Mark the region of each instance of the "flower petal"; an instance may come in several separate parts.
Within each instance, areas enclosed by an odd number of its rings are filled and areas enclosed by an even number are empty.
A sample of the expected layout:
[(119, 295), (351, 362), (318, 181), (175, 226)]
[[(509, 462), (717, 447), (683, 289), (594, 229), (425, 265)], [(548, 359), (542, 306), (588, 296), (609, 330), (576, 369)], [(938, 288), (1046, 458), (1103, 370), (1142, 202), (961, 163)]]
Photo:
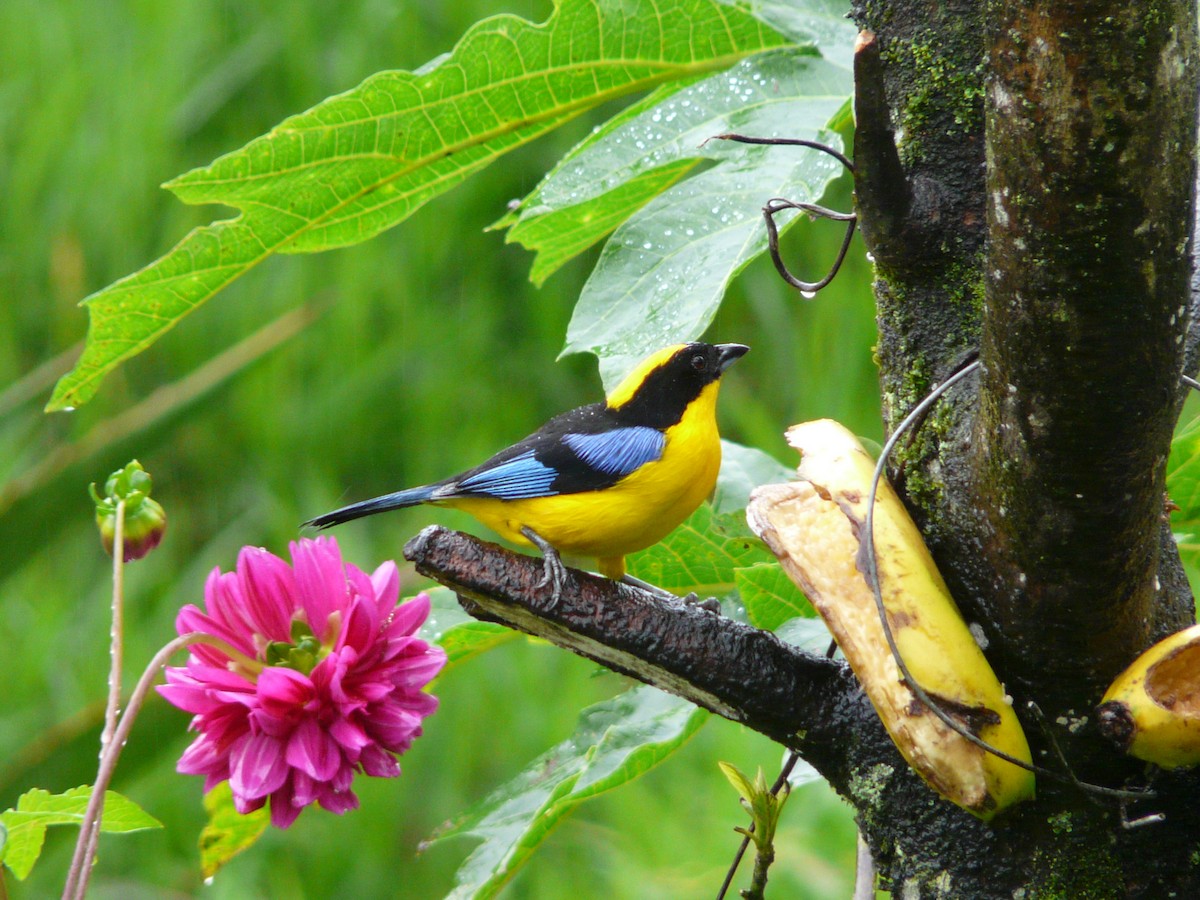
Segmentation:
[(427, 618), (431, 607), (430, 597), (425, 591), (420, 593), (396, 607), (389, 621), (389, 637), (397, 637), (403, 635), (414, 635)]
[(359, 808), (359, 799), (352, 790), (336, 791), (327, 789), (321, 793), (319, 800), (321, 807), (330, 812), (341, 815), (348, 811)]
[(342, 762), (341, 752), (336, 742), (318, 723), (315, 719), (305, 718), (299, 724), (288, 740), (286, 754), (287, 764), (306, 773), (316, 781), (321, 782), (329, 781), (337, 772)]
[[(252, 657), (256, 653), (249, 635), (211, 617), (190, 603), (182, 608), (176, 618), (176, 628), (179, 635), (201, 632), (224, 640), (236, 649)], [(228, 655), (219, 649), (206, 644), (193, 644), (190, 649), (191, 655), (212, 665), (223, 667), (230, 661)]]
[(396, 606), (399, 598), (400, 583), (398, 569), (394, 561), (389, 560), (381, 564), (370, 576), (379, 613), (381, 619), (385, 619)]
[(246, 605), (245, 614), (257, 633), (272, 641), (289, 641), (292, 617), (298, 606), (295, 578), (291, 567), (283, 560), (262, 548), (246, 547), (239, 554), (237, 572), (243, 586), (243, 594)]
[(323, 642), (329, 639), (328, 619), (332, 613), (346, 610), (348, 599), (345, 570), (341, 554), (336, 541), (325, 537), (320, 537), (314, 540), (302, 539), (289, 545), (293, 561), (297, 594), (309, 625), (316, 637)]
[(276, 791), (283, 785), (288, 773), (283, 744), (279, 739), (266, 734), (248, 735), (230, 748), (230, 785), (234, 795), (251, 800), (264, 797)]
[(401, 769), (399, 763), (392, 754), (384, 750), (377, 744), (373, 743), (362, 750), (359, 762), (366, 774), (375, 777), (396, 777), (400, 775)]
[(303, 712), (307, 706), (315, 700), (317, 690), (309, 677), (293, 669), (279, 666), (271, 666), (263, 670), (257, 678), (257, 692), (263, 711), (270, 715), (282, 718)]
[(393, 683), (399, 688), (409, 691), (416, 691), (426, 686), (442, 670), (446, 663), (446, 654), (443, 648), (426, 644), (422, 641), (413, 640), (413, 646), (407, 649), (413, 652), (397, 662), (391, 676)]
[(361, 727), (344, 717), (338, 717), (329, 725), (328, 733), (338, 744), (346, 755), (353, 761), (357, 760), (363, 748), (374, 743)]
[(286, 786), (271, 794), (270, 800), (271, 824), (283, 830), (291, 826), (302, 811), (305, 804), (296, 804), (290, 786)]

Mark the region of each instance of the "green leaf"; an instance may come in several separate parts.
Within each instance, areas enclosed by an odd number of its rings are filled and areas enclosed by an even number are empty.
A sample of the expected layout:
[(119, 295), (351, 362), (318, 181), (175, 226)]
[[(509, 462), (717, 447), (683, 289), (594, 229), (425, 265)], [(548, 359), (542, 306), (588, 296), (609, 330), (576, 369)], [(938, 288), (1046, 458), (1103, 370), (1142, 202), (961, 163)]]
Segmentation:
[[(819, 200), (829, 183), (843, 173), (840, 164), (824, 153), (809, 148), (756, 146), (712, 141), (705, 147), (717, 164), (678, 183), (642, 207), (611, 235), (573, 313), (564, 353), (595, 352), (601, 359), (601, 374), (608, 387), (637, 360), (665, 344), (697, 338), (710, 323), (729, 282), (767, 247), (766, 232), (760, 211), (773, 196), (812, 202)], [(842, 144), (838, 135), (821, 129), (840, 110), (850, 89), (845, 72), (820, 60), (779, 53), (746, 62), (746, 67), (762, 62), (762, 69), (744, 77), (727, 76), (725, 83), (741, 90), (743, 98), (768, 93), (789, 73), (808, 78), (810, 95), (791, 106), (786, 127), (744, 127), (762, 134), (781, 134), (820, 140), (836, 148)], [(672, 96), (664, 106), (677, 110), (700, 85)], [(787, 231), (797, 218), (778, 216), (781, 231)]]
[(716, 516), (708, 503), (701, 505), (693, 515), (662, 541), (627, 558), (628, 571), (636, 577), (675, 593), (695, 592), (702, 596), (724, 596), (736, 587), (736, 570), (770, 560), (774, 558), (750, 532), (741, 514)]
[(1172, 529), (1176, 533), (1181, 551), (1193, 553), (1200, 549), (1195, 537), (1200, 533), (1200, 415), (1180, 427), (1172, 440), (1167, 470), (1167, 493), (1171, 500), (1181, 508), (1171, 516)]
[(775, 632), (776, 636), (788, 644), (811, 653), (826, 654), (831, 643), (832, 636), (824, 621), (818, 617), (794, 617), (781, 624)]
[(506, 238), (538, 252), (530, 278), (539, 284), (563, 263), (597, 241), (705, 159), (720, 165), (746, 157), (745, 148), (709, 139), (730, 131), (769, 136), (799, 130), (816, 134), (844, 104), (852, 86), (847, 72), (816, 57), (810, 47), (771, 51), (743, 61), (729, 71), (686, 86), (670, 85), (623, 111), (571, 150), (522, 204), (520, 210), (498, 224), (515, 223)]
[(815, 615), (815, 611), (803, 593), (797, 588), (778, 563), (771, 562), (740, 569), (736, 572), (736, 585), (750, 621), (757, 628), (774, 631), (787, 620), (799, 616), (810, 618)]
[(743, 11), (702, 0), (563, 0), (541, 26), (513, 16), (494, 17), (472, 27), (450, 54), (415, 72), (386, 71), (287, 120), (243, 148), (170, 182), (167, 187), (187, 203), (219, 203), (240, 210), (240, 216), (194, 230), (161, 259), (86, 299), (90, 320), (87, 345), (76, 367), (59, 382), (47, 409), (75, 407), (93, 397), (101, 378), (122, 361), (142, 351), (227, 284), (275, 253), (309, 252), (358, 243), (399, 222), (426, 203), (510, 151), (605, 102), (732, 65), (747, 56), (787, 41)]
[(536, 253), (529, 279), (538, 287), (565, 263), (586, 250), (621, 224), (633, 213), (684, 176), (698, 164), (696, 159), (682, 159), (664, 166), (637, 173), (594, 202), (582, 203), (548, 211), (520, 221), (506, 235), (506, 243), (516, 242)]
[(734, 788), (742, 799), (749, 801), (754, 795), (754, 785), (746, 775), (738, 768), (734, 764), (723, 761), (718, 761), (718, 767), (727, 780)]
[(252, 846), (265, 831), (270, 821), (269, 809), (265, 807), (245, 815), (239, 813), (235, 808), (231, 789), (227, 781), (223, 781), (206, 794), (202, 803), (209, 819), (200, 834), (198, 842), (202, 872), (205, 879), (211, 878), (235, 856)]
[(434, 842), (455, 836), (470, 836), (483, 840), (459, 870), (452, 898), (485, 898), (495, 896), (543, 841), (559, 821), (583, 801), (630, 782), (676, 751), (707, 719), (710, 714), (679, 698), (644, 685), (583, 711), (576, 733), (538, 758), (517, 777), (469, 811), (440, 830), (433, 838)]
[(715, 511), (721, 515), (745, 509), (751, 492), (758, 485), (786, 482), (795, 479), (795, 469), (787, 467), (768, 454), (756, 448), (748, 447), (722, 439), (722, 463), (712, 503)]
[[(0, 824), (7, 830), (7, 840), (0, 848), (0, 859), (20, 881), (27, 876), (40, 855), (47, 827), (53, 825), (81, 825), (92, 791), (91, 786), (80, 786), (59, 794), (52, 794), (42, 789), (33, 789), (20, 796), (16, 807), (0, 813)], [(107, 833), (124, 833), (163, 827), (161, 823), (131, 800), (114, 791), (106, 791), (100, 829)]]
[(515, 639), (520, 633), (495, 623), (477, 621), (463, 611), (456, 599), (454, 592), (443, 587), (428, 590), (431, 602), (431, 611), (419, 634), (422, 639), (440, 645), (447, 655), (447, 668)]
[(748, 3), (743, 0), (715, 0), (720, 3), (745, 9), (771, 27), (801, 44), (814, 44), (819, 47), (823, 58), (849, 69), (852, 65), (853, 46), (858, 32), (848, 17), (849, 5), (845, 0), (754, 0)]

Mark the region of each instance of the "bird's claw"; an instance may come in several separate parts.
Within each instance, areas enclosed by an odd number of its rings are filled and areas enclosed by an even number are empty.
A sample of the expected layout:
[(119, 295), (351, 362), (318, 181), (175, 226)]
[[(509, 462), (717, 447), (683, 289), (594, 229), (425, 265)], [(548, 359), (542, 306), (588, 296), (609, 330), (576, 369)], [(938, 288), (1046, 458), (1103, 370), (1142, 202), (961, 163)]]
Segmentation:
[(691, 592), (682, 598), (684, 603), (695, 606), (706, 611), (719, 614), (721, 609), (719, 600), (714, 597), (709, 597), (702, 600), (699, 595), (694, 592)]
[(568, 573), (556, 549), (529, 527), (525, 525), (520, 532), (535, 545), (543, 555), (543, 577), (534, 588), (538, 590), (550, 587), (550, 597), (548, 608), (556, 607), (567, 585)]
[(680, 597), (662, 588), (637, 578), (627, 573), (622, 579), (623, 582), (642, 589), (662, 597), (673, 600), (682, 600), (683, 603), (696, 606), (707, 611), (716, 613), (720, 613), (720, 603), (714, 596), (703, 600), (695, 592), (691, 592), (684, 596)]

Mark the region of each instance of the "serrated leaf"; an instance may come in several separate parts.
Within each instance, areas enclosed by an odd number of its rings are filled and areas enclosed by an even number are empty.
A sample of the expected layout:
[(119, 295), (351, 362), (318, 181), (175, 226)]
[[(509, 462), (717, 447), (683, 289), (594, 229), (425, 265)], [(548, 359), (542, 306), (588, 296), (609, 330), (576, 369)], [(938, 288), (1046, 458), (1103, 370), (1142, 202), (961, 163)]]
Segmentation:
[(759, 485), (786, 482), (795, 477), (795, 469), (787, 467), (763, 451), (722, 439), (722, 463), (712, 503), (716, 514), (723, 515), (745, 509), (752, 490)]
[(1167, 494), (1180, 509), (1171, 515), (1172, 530), (1186, 537), (1180, 543), (1181, 550), (1193, 552), (1199, 548), (1191, 538), (1200, 531), (1200, 415), (1178, 429), (1172, 441), (1167, 469)]
[(710, 505), (705, 502), (685, 522), (658, 544), (627, 557), (628, 570), (636, 577), (675, 593), (683, 594), (694, 592), (703, 597), (712, 596), (719, 597), (735, 589), (736, 570), (773, 559), (758, 539), (751, 534), (741, 514), (717, 516)]
[(517, 777), (467, 813), (440, 829), (434, 841), (456, 836), (470, 836), (484, 840), (459, 869), (451, 898), (485, 898), (495, 896), (564, 816), (584, 801), (635, 779), (674, 752), (707, 720), (709, 714), (681, 699), (644, 686), (584, 710), (574, 735), (538, 758)]
[(536, 253), (530, 272), (530, 281), (539, 287), (564, 264), (589, 248), (624, 222), (629, 216), (693, 169), (699, 161), (694, 159), (683, 159), (667, 165), (636, 174), (602, 197), (600, 201), (578, 204), (551, 211), (523, 220), (513, 227), (506, 236), (506, 243), (516, 242)]
[[(743, 147), (733, 153), (739, 161), (716, 167), (679, 183), (648, 204), (612, 234), (585, 286), (570, 321), (565, 353), (592, 352), (600, 356), (600, 372), (606, 388), (610, 388), (638, 361), (664, 345), (697, 339), (710, 324), (730, 281), (767, 248), (766, 233), (761, 216), (762, 205), (773, 196), (815, 202), (839, 173), (837, 163), (812, 150), (797, 155), (794, 148)], [(840, 144), (833, 134), (821, 134), (827, 143)], [(779, 228), (783, 233), (796, 221), (793, 217)]]
[(438, 644), (446, 652), (447, 662), (442, 674), (451, 666), (462, 662), (518, 637), (518, 632), (495, 623), (481, 622), (469, 616), (458, 603), (452, 590), (442, 587), (427, 590), (431, 603), (430, 613), (418, 636), (429, 642)]
[(86, 299), (90, 317), (87, 345), (79, 362), (58, 384), (47, 409), (75, 407), (93, 396), (102, 377), (122, 361), (140, 352), (223, 287), (274, 253), (308, 252), (360, 242), (398, 223), (430, 199), (456, 185), (503, 155), (595, 106), (666, 83), (725, 68), (753, 53), (788, 42), (742, 10), (702, 0), (562, 0), (545, 24), (537, 25), (514, 16), (498, 16), (473, 26), (449, 55), (416, 72), (383, 72), (283, 123), (245, 147), (170, 182), (168, 187), (187, 203), (220, 203), (240, 210), (239, 217), (197, 229), (159, 260)]
[(265, 831), (270, 821), (269, 809), (265, 807), (244, 815), (237, 812), (229, 783), (224, 780), (205, 795), (203, 805), (209, 819), (201, 832), (198, 841), (202, 874), (205, 879), (211, 878), (234, 857), (253, 845)]
[[(674, 85), (627, 109), (571, 150), (522, 204), (506, 240), (515, 241), (538, 253), (530, 277), (538, 284), (571, 257), (595, 243), (701, 161), (712, 160), (720, 167), (746, 157), (746, 148), (709, 140), (720, 133), (737, 132), (762, 136), (815, 136), (841, 108), (852, 88), (848, 73), (813, 55), (811, 48), (793, 48), (758, 54), (727, 71), (681, 88)], [(758, 198), (758, 208), (773, 194)]]
[(715, 1), (746, 10), (765, 23), (799, 43), (817, 45), (825, 59), (847, 68), (852, 66), (853, 45), (857, 36), (857, 30), (849, 18), (850, 4), (843, 0), (724, 0)]
[[(0, 849), (0, 859), (20, 881), (27, 876), (40, 855), (47, 827), (53, 825), (81, 825), (92, 791), (91, 786), (81, 786), (56, 795), (42, 789), (33, 789), (21, 795), (15, 808), (0, 813), (0, 822), (7, 831), (7, 840)], [(106, 791), (100, 829), (107, 833), (125, 833), (163, 827), (161, 823), (131, 800), (114, 791)]]
[(738, 591), (750, 622), (757, 628), (773, 631), (789, 619), (799, 616), (811, 619), (816, 613), (805, 596), (794, 584), (778, 563), (762, 563), (757, 565), (737, 570), (736, 581)]

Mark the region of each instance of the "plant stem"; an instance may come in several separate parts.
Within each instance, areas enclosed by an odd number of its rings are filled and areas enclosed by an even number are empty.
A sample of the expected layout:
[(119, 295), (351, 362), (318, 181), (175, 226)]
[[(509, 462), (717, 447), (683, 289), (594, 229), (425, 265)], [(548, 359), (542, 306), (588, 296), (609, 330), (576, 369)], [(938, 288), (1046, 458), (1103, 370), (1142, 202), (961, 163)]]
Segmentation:
[(125, 499), (120, 499), (116, 505), (113, 545), (113, 577), (109, 688), (107, 703), (105, 711), (105, 722), (101, 737), (100, 755), (102, 759), (112, 739), (117, 723), (120, 707), (123, 655), (123, 549), (125, 514)]
[[(120, 709), (120, 696), (122, 676), (123, 636), (123, 584), (125, 500), (121, 499), (116, 503), (112, 553), (113, 564), (112, 615), (110, 630), (110, 667), (104, 726), (101, 733), (99, 757), (101, 766), (112, 744)], [(94, 844), (98, 839), (99, 823), (103, 813), (104, 791), (94, 792), (87, 811), (92, 812), (92, 800), (98, 799), (94, 815), (85, 815), (76, 849), (78, 856), (81, 844), (87, 852), (89, 861), (94, 855)], [(66, 891), (71, 891), (73, 884), (69, 875)], [(74, 875), (75, 871), (74, 863), (70, 872)]]
[(81, 826), (79, 836), (63, 893), (63, 900), (84, 900), (98, 841), (105, 793), (111, 781), (118, 759), (131, 731), (135, 719), (150, 690), (159, 671), (175, 653), (192, 645), (201, 643), (216, 647), (231, 657), (233, 661), (256, 668), (258, 664), (219, 638), (200, 632), (193, 632), (175, 638), (158, 651), (144, 670), (117, 725), (111, 740), (105, 748)]

